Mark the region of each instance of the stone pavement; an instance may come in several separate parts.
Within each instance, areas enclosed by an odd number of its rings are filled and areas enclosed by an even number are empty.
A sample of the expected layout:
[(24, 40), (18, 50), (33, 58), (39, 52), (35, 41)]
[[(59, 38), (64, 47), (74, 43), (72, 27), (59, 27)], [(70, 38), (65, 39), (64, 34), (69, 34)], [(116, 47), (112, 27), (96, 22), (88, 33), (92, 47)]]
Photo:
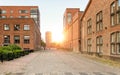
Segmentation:
[(18, 72), (19, 73), (24, 71), (25, 65), (26, 65), (32, 61), (36, 56), (38, 56), (39, 53), (37, 52), (33, 52), (35, 53), (32, 53), (23, 57), (16, 59), (15, 59), (11, 61), (4, 61), (2, 64), (0, 61), (0, 75), (6, 74), (9, 73), (17, 73)]
[(45, 51), (41, 51), (33, 53), (27, 56), (23, 57), (19, 59), (14, 60), (9, 62), (6, 62), (2, 64), (0, 64), (0, 71), (1, 75), (4, 75), (5, 73), (5, 72), (10, 74), (7, 75), (120, 75), (120, 69), (111, 67), (107, 65), (102, 64), (98, 62), (91, 60), (81, 56), (78, 54), (77, 54), (70, 52), (63, 51), (57, 50), (43, 50)]

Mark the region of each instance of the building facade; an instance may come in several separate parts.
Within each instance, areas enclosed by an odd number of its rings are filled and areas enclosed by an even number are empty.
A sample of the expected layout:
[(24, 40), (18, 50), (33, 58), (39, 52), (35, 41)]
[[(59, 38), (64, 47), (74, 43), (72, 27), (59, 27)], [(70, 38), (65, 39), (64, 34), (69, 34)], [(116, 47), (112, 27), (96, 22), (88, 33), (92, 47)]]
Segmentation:
[(5, 46), (11, 44), (16, 44), (20, 46), (23, 50), (36, 50), (40, 49), (41, 43), (40, 45), (41, 37), (40, 28), (39, 11), (37, 6), (0, 6), (0, 41), (1, 39), (0, 44), (0, 46)]
[(81, 47), (81, 52), (86, 53), (92, 54), (96, 54), (105, 56), (116, 57), (120, 57), (120, 14), (119, 16), (120, 12), (120, 0), (90, 0), (81, 19), (82, 24), (81, 25), (81, 30), (82, 32), (81, 37), (82, 35), (81, 40), (82, 40), (81, 43), (82, 43), (81, 45), (82, 49)]
[(40, 14), (38, 6), (0, 6), (0, 19), (9, 18), (33, 18), (34, 19), (36, 23), (39, 27), (40, 29), (40, 17), (39, 19), (40, 15)]
[(80, 31), (80, 17), (81, 17), (83, 12), (79, 10), (81, 9), (77, 8), (67, 8), (64, 14), (64, 19), (63, 17), (64, 23), (64, 48), (77, 52), (79, 52), (80, 48), (81, 41), (80, 38), (80, 33), (79, 35)]
[(47, 31), (45, 35), (46, 43), (46, 48), (48, 48), (48, 49), (52, 47), (52, 33), (49, 31)]

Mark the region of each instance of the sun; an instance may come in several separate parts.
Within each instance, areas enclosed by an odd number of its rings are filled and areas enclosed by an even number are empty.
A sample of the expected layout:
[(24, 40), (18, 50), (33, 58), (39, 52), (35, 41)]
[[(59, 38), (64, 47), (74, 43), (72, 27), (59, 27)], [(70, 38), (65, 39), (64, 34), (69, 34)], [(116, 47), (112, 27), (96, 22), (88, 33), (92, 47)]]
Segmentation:
[(63, 36), (62, 32), (54, 31), (56, 32), (52, 32), (52, 42), (62, 42), (63, 40)]

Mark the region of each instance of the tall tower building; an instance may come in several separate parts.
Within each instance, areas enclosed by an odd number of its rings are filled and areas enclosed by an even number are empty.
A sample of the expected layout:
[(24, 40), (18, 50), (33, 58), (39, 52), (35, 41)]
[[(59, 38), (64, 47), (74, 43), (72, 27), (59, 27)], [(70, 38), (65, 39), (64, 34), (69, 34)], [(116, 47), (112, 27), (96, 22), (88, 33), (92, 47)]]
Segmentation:
[(46, 47), (49, 48), (51, 47), (52, 39), (52, 33), (49, 31), (46, 32), (46, 38), (45, 36), (46, 40)]

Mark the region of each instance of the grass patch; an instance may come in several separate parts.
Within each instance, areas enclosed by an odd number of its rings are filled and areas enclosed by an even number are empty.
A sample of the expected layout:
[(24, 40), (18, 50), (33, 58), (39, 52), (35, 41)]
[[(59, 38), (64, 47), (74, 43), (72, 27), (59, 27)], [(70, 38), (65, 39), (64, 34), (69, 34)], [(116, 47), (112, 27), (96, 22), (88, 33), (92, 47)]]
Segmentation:
[(99, 62), (100, 62), (107, 65), (114, 67), (120, 68), (120, 62), (119, 61), (115, 61), (107, 58), (105, 58), (94, 56), (87, 55), (83, 55), (83, 56), (93, 60)]

